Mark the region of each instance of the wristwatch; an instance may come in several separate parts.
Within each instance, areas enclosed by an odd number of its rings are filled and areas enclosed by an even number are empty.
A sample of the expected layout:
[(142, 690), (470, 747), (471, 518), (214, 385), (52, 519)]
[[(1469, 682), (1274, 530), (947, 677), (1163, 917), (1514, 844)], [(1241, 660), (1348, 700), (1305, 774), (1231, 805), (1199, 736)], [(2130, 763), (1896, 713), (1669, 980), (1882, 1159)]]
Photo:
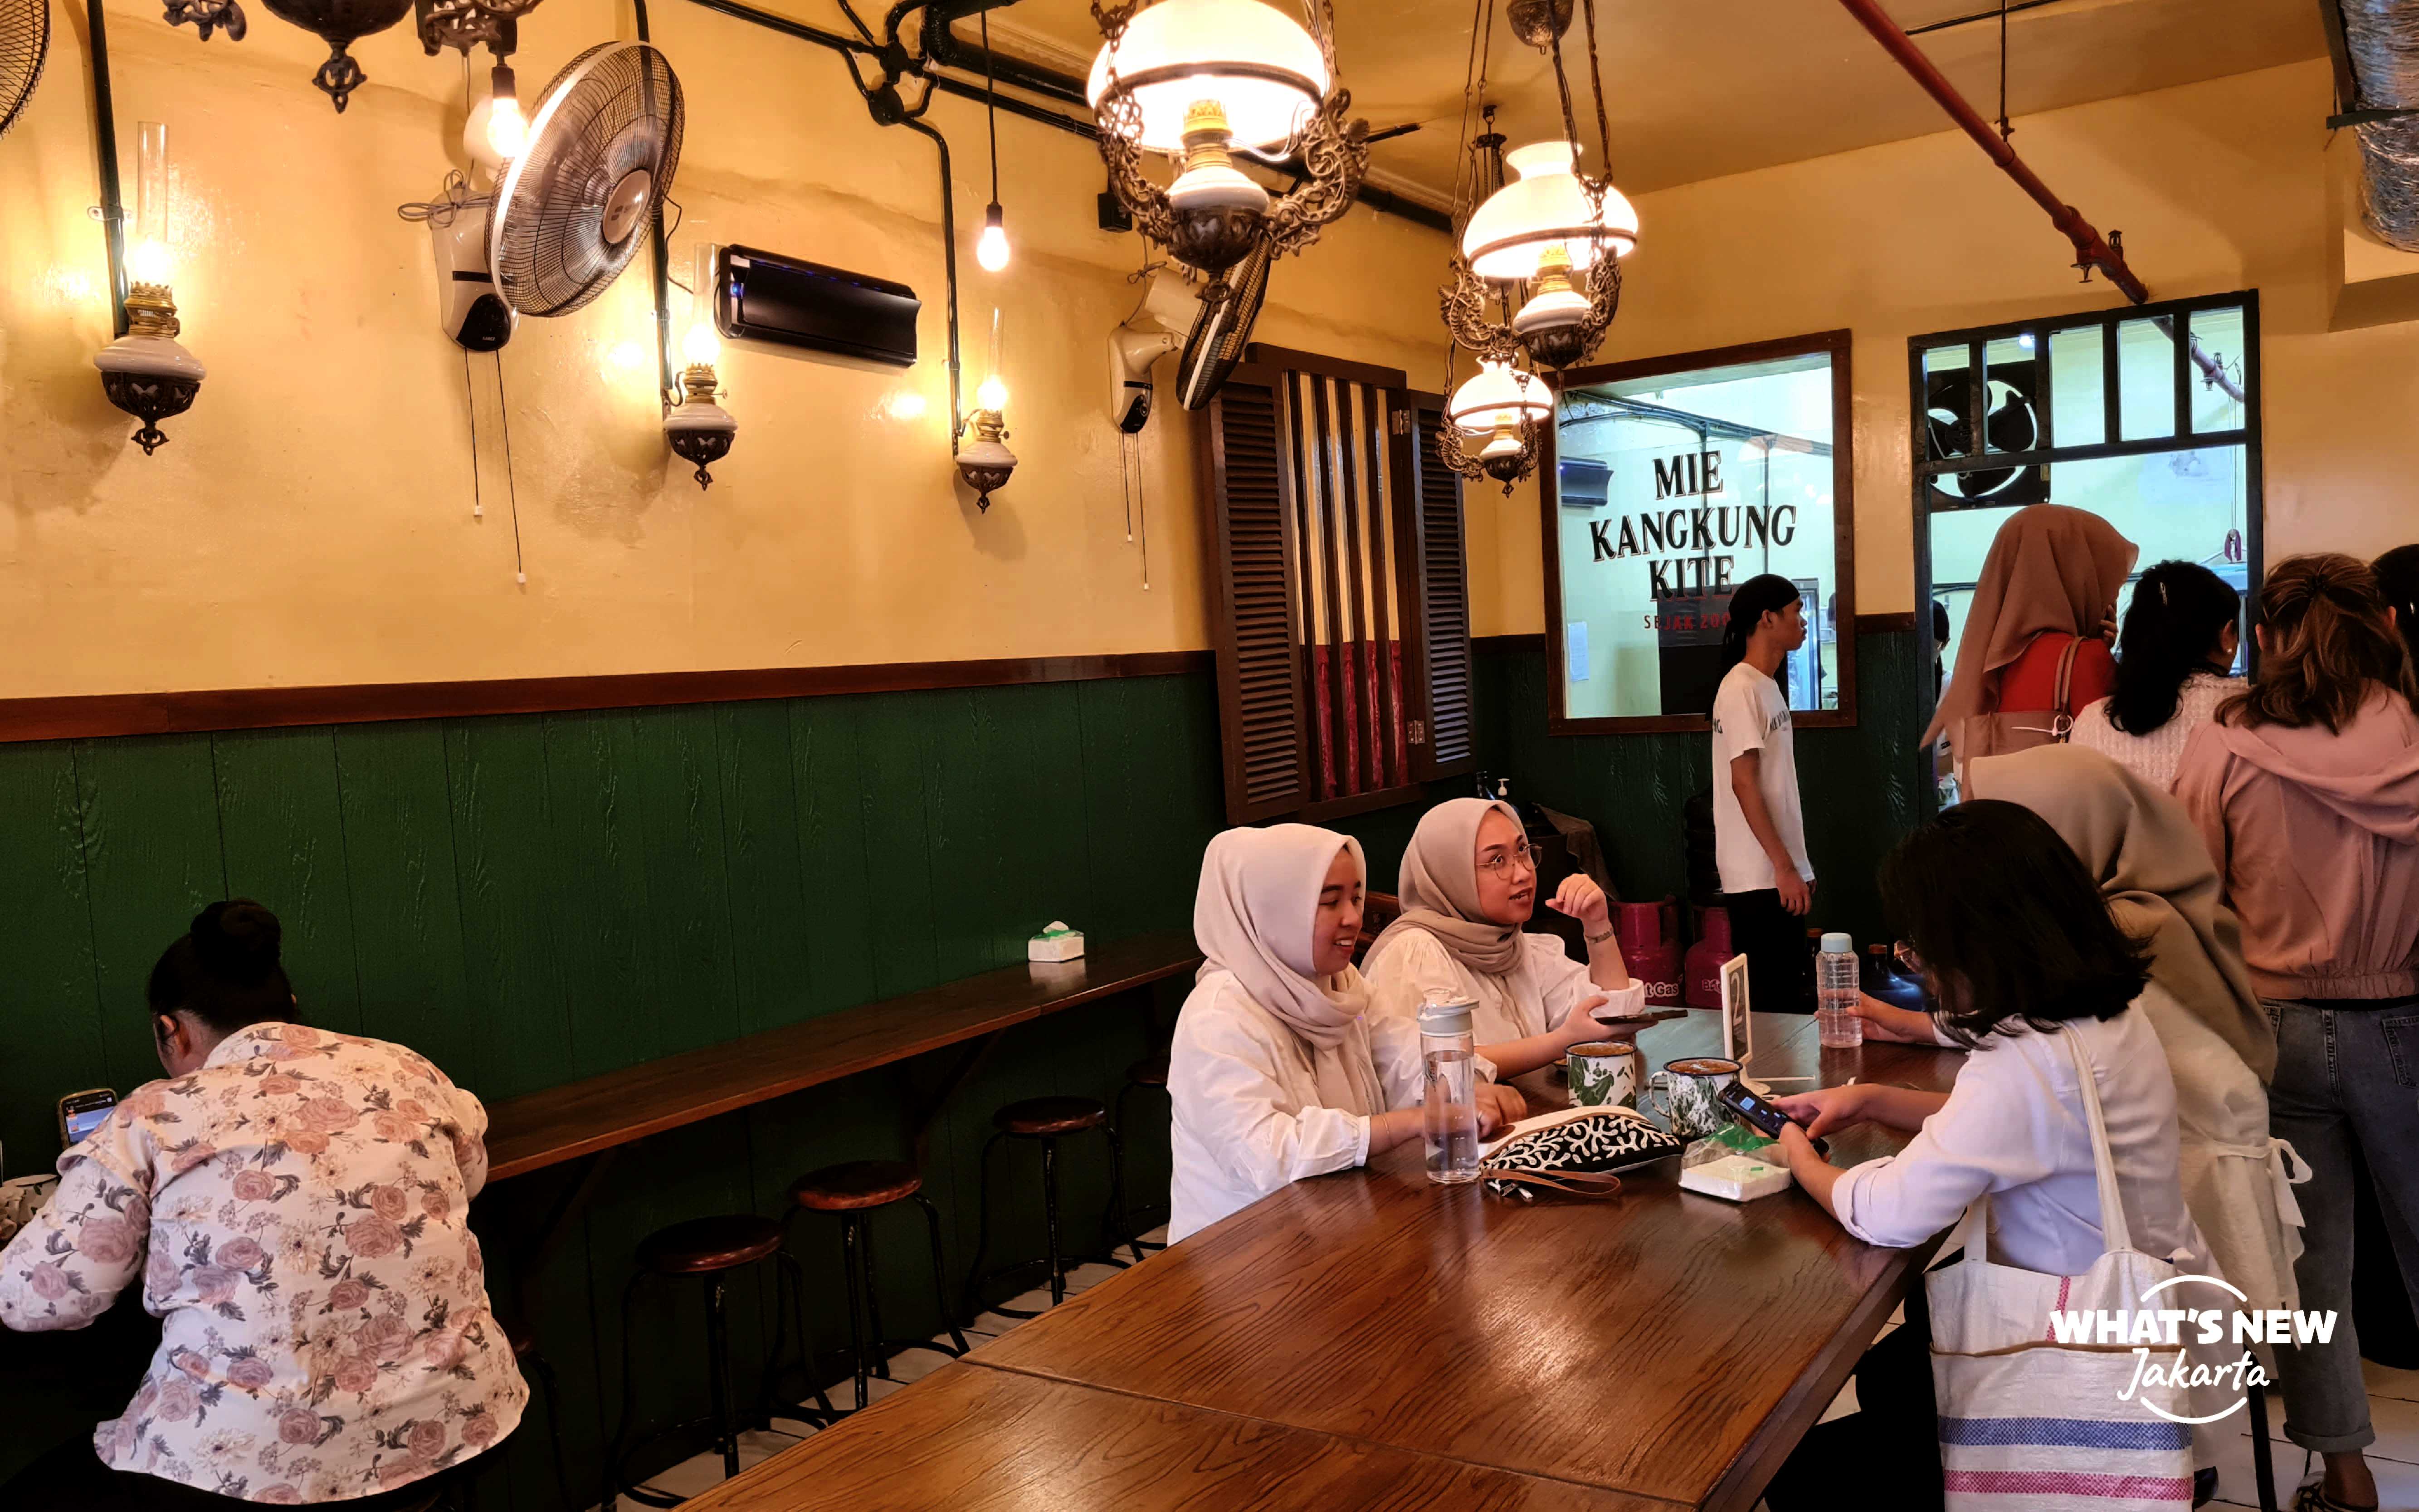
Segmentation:
[(1584, 934), (1585, 942), (1591, 945), (1606, 942), (1613, 938), (1616, 932), (1609, 927), (1602, 934)]

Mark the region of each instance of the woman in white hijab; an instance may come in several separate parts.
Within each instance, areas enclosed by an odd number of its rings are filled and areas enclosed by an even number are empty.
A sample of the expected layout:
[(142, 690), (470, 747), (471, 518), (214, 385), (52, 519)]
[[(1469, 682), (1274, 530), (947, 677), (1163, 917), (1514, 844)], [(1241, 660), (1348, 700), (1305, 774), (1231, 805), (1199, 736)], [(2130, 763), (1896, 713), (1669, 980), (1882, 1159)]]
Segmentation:
[[(1295, 1180), (1356, 1165), (1423, 1134), (1423, 1075), (1418, 1030), (1410, 1020), (1364, 1018), (1368, 988), (1350, 961), (1362, 920), (1366, 865), (1359, 841), (1322, 828), (1290, 824), (1228, 830), (1214, 838), (1205, 853), (1194, 923), (1205, 960), (1173, 1036), (1168, 1089), (1173, 1104), (1170, 1242), (1181, 1240)], [(1483, 1084), (1477, 1096), (1483, 1135), (1526, 1113), (1517, 1091)]]
[(1537, 869), (1517, 813), (1504, 802), (1472, 797), (1449, 800), (1425, 813), (1403, 857), (1398, 883), (1403, 913), (1374, 942), (1363, 964), (1379, 1017), (1412, 1018), (1429, 995), (1476, 1004), (1472, 1024), (1481, 1053), (1507, 1078), (1559, 1059), (1570, 1045), (1606, 1037), (1595, 1016), (1635, 1016), (1646, 1011), (1644, 985), (1631, 979), (1613, 935), (1605, 892), (1582, 873), (1567, 877), (1548, 905), (1581, 921), (1590, 952), (1587, 964), (1570, 960), (1559, 937), (1522, 931), (1537, 903)]

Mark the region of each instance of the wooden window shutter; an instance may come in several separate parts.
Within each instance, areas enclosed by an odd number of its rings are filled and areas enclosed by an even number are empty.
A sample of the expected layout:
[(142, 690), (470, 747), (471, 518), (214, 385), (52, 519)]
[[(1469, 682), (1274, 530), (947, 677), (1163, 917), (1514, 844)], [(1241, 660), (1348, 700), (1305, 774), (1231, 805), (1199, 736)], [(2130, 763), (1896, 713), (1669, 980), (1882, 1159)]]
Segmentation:
[(1394, 424), (1397, 474), (1406, 480), (1406, 494), (1412, 503), (1403, 521), (1412, 538), (1402, 554), (1412, 581), (1407, 591), (1418, 644), (1412, 649), (1417, 699), (1428, 714), (1423, 741), (1413, 737), (1414, 776), (1425, 781), (1473, 770), (1476, 763), (1468, 581), (1461, 478), (1438, 460), (1437, 440), (1443, 420), (1441, 394), (1400, 394)]
[(1298, 566), (1287, 519), (1292, 494), (1281, 460), (1283, 443), (1277, 375), (1239, 366), (1210, 404), (1202, 428), (1206, 502), (1215, 560), (1210, 571), (1226, 797), (1230, 823), (1247, 823), (1297, 811), (1308, 798), (1303, 671), (1296, 625)]

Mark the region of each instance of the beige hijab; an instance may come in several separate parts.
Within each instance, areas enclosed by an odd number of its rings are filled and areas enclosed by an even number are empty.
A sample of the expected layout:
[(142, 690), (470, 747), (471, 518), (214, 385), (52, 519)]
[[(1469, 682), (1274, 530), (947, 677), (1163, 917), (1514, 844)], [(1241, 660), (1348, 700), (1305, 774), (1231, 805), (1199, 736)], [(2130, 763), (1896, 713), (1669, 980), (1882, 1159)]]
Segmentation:
[(1321, 1104), (1365, 1116), (1387, 1110), (1362, 1015), (1367, 1006), (1368, 991), (1356, 967), (1326, 978), (1314, 977), (1313, 932), (1320, 890), (1338, 851), (1348, 852), (1365, 885), (1365, 857), (1358, 841), (1320, 827), (1287, 823), (1263, 828), (1235, 828), (1214, 836), (1205, 853), (1194, 918), (1196, 941), (1206, 959), (1196, 980), (1221, 970), (1231, 973), (1254, 1002), (1301, 1039), (1311, 1053)]
[(1430, 933), (1463, 967), (1484, 976), (1505, 976), (1521, 961), (1520, 930), (1490, 921), (1480, 907), (1477, 892), (1476, 849), (1479, 825), (1491, 810), (1510, 817), (1518, 833), (1524, 827), (1516, 810), (1500, 800), (1468, 797), (1450, 800), (1429, 810), (1421, 819), (1400, 864), (1397, 886), (1403, 913), (1380, 933), (1367, 954), (1373, 961), (1392, 938), (1412, 930)]
[(2058, 832), (2099, 882), (2114, 918), (2131, 935), (2151, 941), (2151, 977), (2238, 1054), (2264, 1085), (2272, 1078), (2277, 1057), (2273, 1028), (2250, 983), (2242, 952), (2240, 922), (2220, 902), (2220, 882), (2207, 848), (2183, 807), (2123, 765), (2097, 752), (2072, 746), (2052, 746), (1973, 761), (1968, 771), (1972, 796), (2015, 802), (2036, 812)]
[(2016, 660), (2038, 635), (2052, 632), (2086, 637), (2098, 634), (2138, 555), (2138, 548), (2102, 517), (2075, 508), (2042, 502), (2021, 509), (2003, 523), (1993, 539), (1964, 624), (1952, 674), (1921, 743), (1927, 747), (1969, 716), (1995, 712), (2000, 671)]

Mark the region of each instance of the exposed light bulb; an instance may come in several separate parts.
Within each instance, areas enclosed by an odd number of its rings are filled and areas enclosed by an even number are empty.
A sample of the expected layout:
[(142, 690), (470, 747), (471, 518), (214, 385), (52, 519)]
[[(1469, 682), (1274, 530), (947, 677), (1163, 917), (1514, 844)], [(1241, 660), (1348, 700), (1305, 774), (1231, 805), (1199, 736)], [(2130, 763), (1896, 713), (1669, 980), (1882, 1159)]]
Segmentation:
[(490, 93), (474, 102), (464, 129), (464, 147), (475, 162), (496, 173), (526, 148), (529, 132), (528, 122), (518, 104), (514, 72), (509, 67), (498, 66), (492, 69)]
[(996, 273), (1005, 269), (1010, 260), (1010, 246), (1005, 230), (1002, 207), (994, 201), (987, 207), (984, 226), (978, 238), (976, 249), (977, 261), (985, 270)]
[(689, 365), (714, 365), (718, 363), (721, 347), (720, 336), (711, 323), (701, 319), (692, 323), (684, 335), (682, 350), (685, 363)]
[(978, 387), (976, 397), (978, 409), (997, 412), (1003, 412), (1009, 398), (1007, 387), (997, 374), (986, 378)]
[(140, 239), (128, 252), (126, 258), (127, 274), (131, 282), (164, 286), (173, 283), (174, 259), (166, 244), (159, 239), (146, 237)]

